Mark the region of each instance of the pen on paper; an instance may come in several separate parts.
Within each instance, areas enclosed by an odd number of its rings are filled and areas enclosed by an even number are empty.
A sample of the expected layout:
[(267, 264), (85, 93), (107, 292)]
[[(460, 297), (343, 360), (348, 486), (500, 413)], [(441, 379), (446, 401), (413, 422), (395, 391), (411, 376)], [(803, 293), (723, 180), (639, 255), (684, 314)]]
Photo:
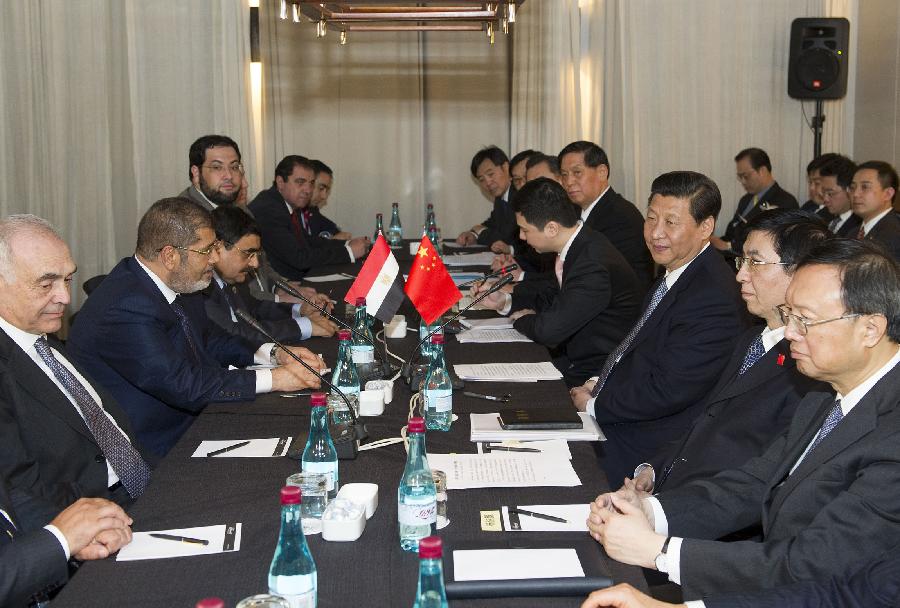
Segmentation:
[(184, 543), (201, 545), (206, 546), (210, 544), (208, 540), (162, 533), (150, 533), (149, 536), (160, 539), (174, 541)]
[(533, 453), (541, 453), (542, 450), (535, 448), (520, 447), (498, 446), (488, 444), (486, 447), (488, 451), (503, 451), (510, 452)]
[(566, 519), (558, 517), (535, 512), (516, 508), (510, 508), (509, 511), (539, 519), (561, 523), (570, 523)]
[(211, 457), (219, 455), (245, 446), (251, 443), (247, 440), (230, 445), (207, 453), (205, 457)]

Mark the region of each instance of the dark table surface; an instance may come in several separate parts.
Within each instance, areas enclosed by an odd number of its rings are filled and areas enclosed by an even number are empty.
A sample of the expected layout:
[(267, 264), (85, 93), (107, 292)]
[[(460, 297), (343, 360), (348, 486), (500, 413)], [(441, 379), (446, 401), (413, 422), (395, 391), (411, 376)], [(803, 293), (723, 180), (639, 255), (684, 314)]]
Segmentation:
[[(151, 486), (129, 511), (136, 531), (166, 529), (243, 522), (240, 551), (215, 555), (118, 563), (114, 559), (85, 563), (52, 604), (58, 606), (189, 607), (205, 596), (220, 596), (232, 607), (242, 598), (267, 591), (267, 572), (278, 537), (280, 507), (278, 493), (286, 478), (300, 469), (299, 462), (286, 458), (189, 458), (201, 441), (293, 436), (303, 443), (309, 424), (309, 397), (288, 398), (273, 393), (248, 404), (210, 404), (153, 473)], [(379, 485), (379, 506), (360, 539), (349, 543), (325, 542), (317, 535), (307, 537), (318, 571), (318, 604), (321, 608), (359, 606), (412, 606), (416, 587), (418, 558), (399, 547), (396, 491), (406, 458), (402, 443), (361, 452), (356, 460), (339, 462), (340, 483), (373, 482)], [(516, 539), (552, 540), (566, 546), (587, 536), (579, 533), (519, 532), (482, 532), (480, 525), (480, 510), (499, 510), (501, 505), (586, 503), (608, 487), (591, 443), (572, 442), (572, 463), (583, 484), (576, 487), (501, 488), (449, 491), (448, 504), (450, 525), (438, 532), (446, 543), (492, 540), (516, 534)], [(475, 453), (475, 445), (469, 441), (469, 413), (497, 411), (501, 404), (466, 397), (459, 391), (454, 394), (453, 408), (459, 416), (449, 432), (426, 432), (427, 451), (434, 453)], [(536, 344), (459, 344), (451, 338), (445, 348), (448, 364), (514, 361), (548, 361), (547, 349)], [(469, 387), (481, 393), (513, 395), (509, 406), (551, 406), (571, 403), (563, 381), (531, 383), (473, 383)], [(372, 440), (397, 436), (406, 421), (411, 391), (398, 380), (395, 384), (394, 397), (382, 416), (363, 418)], [(580, 606), (581, 597), (452, 600), (453, 606)], [(642, 570), (603, 558), (605, 573), (615, 582), (626, 582), (646, 590)], [(313, 339), (304, 344), (333, 364), (337, 345), (335, 339)], [(388, 340), (390, 349), (403, 358), (414, 346), (413, 332), (404, 340)], [(351, 284), (347, 281), (315, 286), (341, 296)], [(407, 314), (411, 326), (417, 326), (412, 315)]]

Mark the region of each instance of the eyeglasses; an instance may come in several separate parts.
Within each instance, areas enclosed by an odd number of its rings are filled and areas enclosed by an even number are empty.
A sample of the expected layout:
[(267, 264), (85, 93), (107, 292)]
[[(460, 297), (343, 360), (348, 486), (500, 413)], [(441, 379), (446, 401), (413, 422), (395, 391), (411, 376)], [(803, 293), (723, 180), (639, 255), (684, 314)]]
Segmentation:
[(201, 255), (208, 256), (219, 246), (220, 242), (217, 240), (207, 247), (203, 249), (195, 249), (187, 247), (174, 246), (172, 247), (179, 250), (193, 252)]
[(225, 241), (226, 244), (230, 247), (232, 247), (242, 253), (248, 260), (259, 256), (262, 252), (262, 250), (256, 249), (250, 250), (246, 250), (238, 247), (233, 243)]
[(842, 193), (846, 193), (847, 191), (843, 189), (828, 189), (821, 192), (822, 196), (826, 198), (832, 198), (837, 196)]
[(778, 311), (782, 321), (786, 327), (790, 327), (792, 323), (798, 333), (803, 336), (807, 335), (809, 327), (829, 323), (835, 321), (863, 316), (861, 313), (846, 314), (841, 316), (822, 320), (810, 320), (798, 315), (795, 315), (790, 312), (790, 308), (786, 305), (780, 305), (776, 307)]
[(233, 163), (229, 165), (225, 165), (220, 163), (211, 163), (207, 165), (202, 165), (202, 167), (207, 169), (216, 174), (223, 174), (227, 172), (244, 174), (244, 169), (242, 163)]
[(745, 264), (749, 266), (749, 270), (752, 271), (758, 266), (773, 265), (778, 265), (785, 266), (789, 264), (782, 262), (775, 262), (759, 261), (749, 257), (736, 257), (734, 261), (737, 271), (740, 271)]

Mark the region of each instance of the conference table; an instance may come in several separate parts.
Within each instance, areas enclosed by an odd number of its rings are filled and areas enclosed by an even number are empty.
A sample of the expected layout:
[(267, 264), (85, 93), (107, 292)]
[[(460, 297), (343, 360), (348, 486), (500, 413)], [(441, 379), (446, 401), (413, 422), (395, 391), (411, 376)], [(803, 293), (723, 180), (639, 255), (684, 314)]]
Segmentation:
[[(302, 449), (309, 426), (309, 396), (288, 397), (277, 394), (262, 395), (255, 402), (210, 404), (154, 471), (150, 487), (129, 511), (135, 531), (162, 530), (242, 522), (240, 550), (220, 554), (117, 563), (113, 558), (84, 564), (52, 604), (59, 607), (127, 606), (132, 607), (190, 607), (201, 598), (218, 595), (231, 607), (244, 597), (267, 592), (267, 573), (279, 533), (279, 491), (288, 476), (300, 470), (300, 463), (290, 458), (191, 458), (202, 440), (233, 440), (293, 436), (295, 448)], [(418, 556), (400, 549), (397, 519), (397, 487), (407, 457), (402, 443), (360, 452), (356, 459), (339, 461), (340, 483), (367, 482), (378, 483), (378, 508), (359, 539), (353, 542), (325, 542), (320, 535), (306, 536), (318, 570), (318, 607), (412, 606), (418, 575)], [(438, 532), (447, 546), (515, 537), (513, 542), (552, 541), (562, 546), (586, 540), (586, 532), (488, 532), (481, 529), (480, 511), (499, 511), (502, 505), (587, 503), (609, 487), (590, 442), (569, 442), (573, 466), (581, 481), (581, 486), (470, 489), (448, 491), (448, 526)], [(455, 390), (452, 403), (457, 418), (449, 432), (427, 431), (426, 442), (428, 453), (476, 453), (476, 445), (469, 440), (469, 413), (498, 412), (498, 407), (563, 405), (571, 403), (562, 380), (531, 383), (469, 382), (469, 390), (495, 395), (510, 393), (513, 399), (506, 405), (465, 396)], [(534, 343), (496, 344), (462, 344), (448, 338), (445, 348), (447, 363), (534, 362), (550, 360), (547, 349)], [(381, 416), (362, 418), (369, 432), (369, 441), (398, 436), (407, 419), (411, 392), (401, 379), (395, 382), (393, 399)], [(522, 606), (579, 606), (583, 597), (506, 598), (451, 600), (453, 606), (491, 607)], [(605, 572), (597, 573), (647, 590), (641, 569), (609, 560), (594, 542)], [(303, 343), (333, 366), (337, 349), (337, 338), (316, 338)], [(406, 339), (388, 339), (388, 347), (402, 358), (415, 347), (417, 332), (408, 332)], [(341, 298), (352, 282), (316, 283), (317, 288)], [(408, 300), (403, 307), (412, 328), (418, 325)]]

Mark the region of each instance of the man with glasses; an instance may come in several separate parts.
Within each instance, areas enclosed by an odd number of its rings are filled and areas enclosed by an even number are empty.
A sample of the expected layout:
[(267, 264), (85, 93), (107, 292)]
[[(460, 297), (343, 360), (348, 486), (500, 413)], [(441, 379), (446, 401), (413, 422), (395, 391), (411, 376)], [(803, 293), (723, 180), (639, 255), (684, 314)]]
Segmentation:
[[(208, 403), (250, 401), (260, 392), (297, 390), (319, 385), (319, 379), (283, 352), (258, 340), (250, 348), (245, 341), (230, 335), (210, 323), (204, 311), (202, 297), (194, 293), (208, 287), (218, 258), (218, 244), (209, 213), (183, 197), (158, 200), (140, 220), (135, 255), (121, 260), (85, 303), (71, 332), (68, 344), (73, 357), (122, 404), (139, 438), (151, 451), (163, 457)], [(320, 359), (304, 348), (294, 350), (316, 370), (322, 366)], [(254, 363), (279, 363), (281, 368), (261, 370), (228, 369), (229, 364), (241, 369)]]
[[(900, 326), (900, 266), (867, 241), (833, 238), (817, 246), (800, 262), (786, 293), (785, 304), (779, 307), (793, 357), (801, 374), (829, 383), (837, 395), (812, 391), (802, 400), (787, 431), (775, 439), (764, 453), (741, 466), (654, 496), (629, 489), (599, 496), (592, 505), (588, 524), (593, 536), (613, 559), (665, 572), (670, 580), (681, 585), (687, 600), (715, 593), (752, 591), (801, 581), (849, 574), (863, 563), (900, 543), (900, 492)], [(762, 541), (723, 542), (715, 540), (755, 524), (763, 527)]]
[(853, 238), (857, 236), (861, 222), (860, 218), (853, 213), (849, 190), (856, 168), (852, 160), (844, 156), (835, 154), (820, 164), (819, 169), (819, 186), (823, 202), (832, 218), (828, 226), (830, 231), (835, 235), (840, 237)]
[(252, 297), (246, 285), (249, 276), (259, 265), (259, 255), (262, 251), (259, 228), (250, 216), (238, 208), (222, 206), (212, 212), (212, 223), (219, 243), (217, 260), (213, 266), (213, 279), (203, 291), (206, 313), (211, 321), (229, 333), (240, 336), (253, 343), (267, 342), (268, 338), (239, 319), (235, 313), (236, 309), (258, 320), (265, 330), (276, 339), (282, 342), (292, 343), (314, 336), (330, 337), (335, 333), (336, 325), (319, 315), (303, 316), (300, 305), (262, 301)]
[(231, 138), (223, 135), (205, 135), (193, 142), (189, 150), (189, 178), (192, 184), (177, 196), (188, 198), (209, 211), (223, 205), (234, 205), (239, 197), (244, 179), (244, 171), (238, 146)]

